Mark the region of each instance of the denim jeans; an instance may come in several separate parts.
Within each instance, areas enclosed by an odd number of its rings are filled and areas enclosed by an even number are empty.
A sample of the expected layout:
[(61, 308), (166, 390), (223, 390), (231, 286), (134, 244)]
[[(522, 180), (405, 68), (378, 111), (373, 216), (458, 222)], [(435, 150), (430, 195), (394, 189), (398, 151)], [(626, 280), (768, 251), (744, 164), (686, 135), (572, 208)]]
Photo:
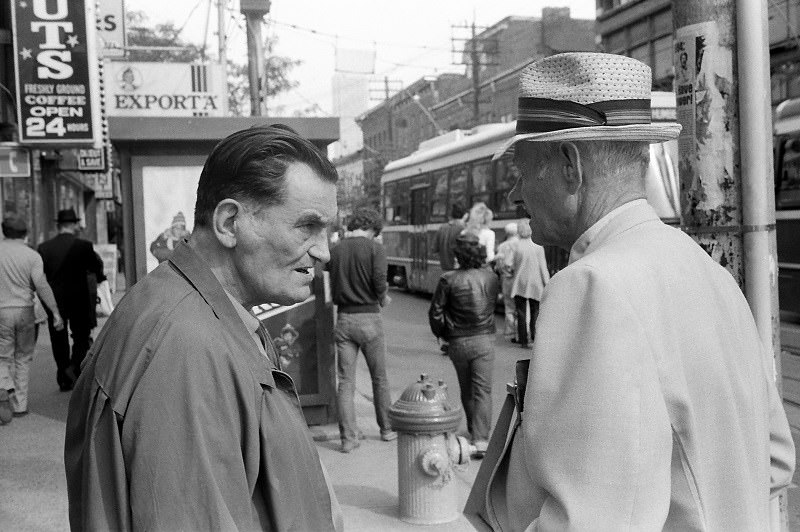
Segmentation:
[(0, 389), (14, 389), (15, 393), (11, 397), (13, 411), (18, 412), (23, 412), (27, 410), (27, 396), (30, 365), (33, 357), (35, 346), (35, 323), (33, 307), (20, 307), (0, 308)]
[(482, 335), (450, 338), (448, 353), (457, 373), (460, 389), (462, 405), (465, 411), (468, 429), (473, 441), (488, 441), (491, 427), (492, 411), (492, 376), (493, 372), (495, 335), (490, 333)]
[(359, 433), (356, 420), (354, 401), (357, 358), (359, 349), (363, 352), (371, 376), (374, 406), (376, 419), (382, 434), (391, 432), (391, 425), (388, 415), (390, 404), (389, 386), (385, 363), (385, 339), (380, 313), (339, 313), (334, 333), (337, 352), (338, 384), (337, 403), (339, 418), (339, 425), (342, 442), (358, 439)]

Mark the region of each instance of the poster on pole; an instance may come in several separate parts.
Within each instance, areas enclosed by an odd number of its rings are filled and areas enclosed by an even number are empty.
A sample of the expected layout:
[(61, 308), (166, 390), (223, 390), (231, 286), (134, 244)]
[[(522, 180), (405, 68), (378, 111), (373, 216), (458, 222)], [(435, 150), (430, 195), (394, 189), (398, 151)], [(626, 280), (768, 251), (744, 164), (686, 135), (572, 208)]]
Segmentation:
[(725, 203), (725, 192), (733, 183), (734, 169), (733, 144), (727, 118), (733, 79), (731, 49), (720, 46), (718, 22), (710, 21), (687, 26), (676, 29), (674, 46), (676, 73), (676, 108), (677, 120), (683, 127), (679, 137), (679, 174), (692, 176), (692, 190), (703, 190), (695, 197), (702, 197), (696, 208), (705, 211), (716, 210)]
[(51, 146), (66, 145), (97, 145), (99, 138), (99, 101), (97, 71), (94, 2), (81, 0), (11, 0), (19, 133), (20, 143)]

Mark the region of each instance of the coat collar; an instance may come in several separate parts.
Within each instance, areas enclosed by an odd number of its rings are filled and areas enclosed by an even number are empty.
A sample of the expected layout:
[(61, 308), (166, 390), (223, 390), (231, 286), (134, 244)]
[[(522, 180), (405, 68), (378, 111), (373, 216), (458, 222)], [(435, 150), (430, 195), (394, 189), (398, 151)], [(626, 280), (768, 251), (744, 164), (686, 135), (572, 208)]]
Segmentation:
[(644, 198), (626, 203), (608, 213), (583, 233), (573, 245), (570, 252), (569, 265), (596, 250), (613, 237), (635, 226), (648, 221), (659, 220), (658, 216)]
[(222, 326), (230, 333), (240, 351), (244, 353), (253, 373), (260, 383), (275, 388), (275, 383), (269, 361), (263, 356), (245, 324), (237, 312), (221, 284), (201, 258), (183, 240), (170, 255), (169, 262), (185, 277), (211, 308), (217, 318), (222, 322)]

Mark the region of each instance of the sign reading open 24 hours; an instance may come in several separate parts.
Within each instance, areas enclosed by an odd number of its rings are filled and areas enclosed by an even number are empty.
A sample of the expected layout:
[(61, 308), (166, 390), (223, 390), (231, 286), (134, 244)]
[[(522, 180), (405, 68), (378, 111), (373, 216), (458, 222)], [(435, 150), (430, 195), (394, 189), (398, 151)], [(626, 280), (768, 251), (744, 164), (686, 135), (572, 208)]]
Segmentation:
[(94, 47), (94, 29), (93, 0), (12, 0), (18, 120), (20, 143), (56, 145), (89, 145), (94, 144), (99, 130), (96, 57)]

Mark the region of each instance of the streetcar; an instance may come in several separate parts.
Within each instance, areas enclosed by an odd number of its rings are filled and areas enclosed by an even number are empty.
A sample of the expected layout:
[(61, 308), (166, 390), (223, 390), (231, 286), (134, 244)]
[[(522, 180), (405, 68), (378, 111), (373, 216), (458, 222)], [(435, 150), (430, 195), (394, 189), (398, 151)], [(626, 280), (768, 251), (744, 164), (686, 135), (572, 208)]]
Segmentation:
[[(468, 209), (477, 202), (484, 202), (495, 213), (490, 228), (496, 232), (496, 243), (504, 239), (503, 228), (509, 221), (527, 217), (523, 207), (509, 202), (508, 195), (519, 175), (508, 154), (495, 162), (490, 161), (494, 152), (515, 134), (516, 122), (482, 124), (470, 130), (455, 130), (421, 143), (417, 151), (407, 157), (388, 163), (381, 178), (382, 208), (385, 226), (382, 235), (387, 257), (389, 282), (393, 285), (415, 291), (432, 293), (442, 273), (437, 254), (432, 252), (436, 232), (442, 224), (447, 223), (450, 206), (457, 202)], [(680, 225), (679, 188), (677, 168), (677, 140), (651, 146), (651, 155), (646, 184), (648, 200), (663, 220), (673, 225)], [(675, 94), (668, 92), (654, 92), (652, 96), (653, 121), (675, 121)], [(545, 253), (551, 275), (567, 264), (568, 252), (554, 247), (545, 247)]]
[[(775, 110), (774, 129), (774, 149), (776, 228), (779, 284), (779, 301), (781, 325), (781, 342), (784, 350), (795, 355), (800, 355), (800, 98), (783, 101)], [(790, 358), (784, 357), (784, 375), (795, 374), (794, 379), (800, 380), (800, 356)], [(799, 383), (793, 401), (800, 403), (800, 385)]]

